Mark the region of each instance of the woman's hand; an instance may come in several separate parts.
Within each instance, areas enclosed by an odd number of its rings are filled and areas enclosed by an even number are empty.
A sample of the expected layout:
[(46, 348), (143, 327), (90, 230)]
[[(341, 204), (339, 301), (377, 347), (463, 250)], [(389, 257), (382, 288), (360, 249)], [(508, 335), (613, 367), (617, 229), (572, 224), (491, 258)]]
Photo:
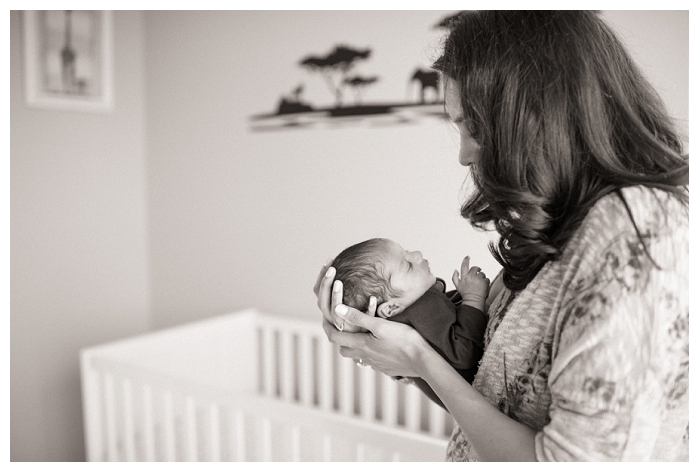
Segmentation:
[[(328, 260), (324, 265), (317, 278), (314, 288), (314, 292), (318, 298), (317, 303), (319, 308), (323, 314), (324, 319), (335, 325), (338, 331), (355, 332), (365, 331), (355, 325), (345, 324), (344, 320), (335, 313), (335, 307), (342, 303), (342, 281), (334, 281), (335, 271), (334, 267), (329, 266), (332, 260)], [(372, 297), (366, 314), (374, 317), (376, 309), (376, 299)]]
[(361, 360), (361, 365), (371, 367), (389, 376), (414, 377), (421, 377), (420, 368), (422, 357), (433, 348), (412, 328), (402, 323), (394, 322), (365, 314), (353, 308), (339, 304), (335, 308), (336, 315), (345, 322), (345, 327), (353, 325), (369, 332), (355, 333), (342, 332), (326, 319), (322, 323), (329, 341), (340, 346), (340, 354), (344, 357)]
[(313, 289), (314, 293), (317, 297), (317, 304), (322, 313), (324, 318), (332, 323), (336, 323), (333, 315), (334, 305), (331, 304), (331, 288), (335, 273), (335, 268), (328, 266), (333, 260), (328, 260), (323, 266), (318, 276)]
[[(328, 260), (321, 270), (314, 286), (314, 292), (318, 299), (318, 306), (323, 314), (323, 326), (329, 341), (340, 346), (340, 354), (356, 361), (362, 360), (362, 365), (368, 365), (390, 376), (416, 377), (416, 363), (423, 349), (432, 349), (425, 340), (412, 328), (401, 323), (391, 322), (375, 317), (376, 299), (372, 297), (366, 314), (342, 304), (342, 281), (334, 281), (335, 271)], [(338, 311), (346, 313), (341, 317)]]

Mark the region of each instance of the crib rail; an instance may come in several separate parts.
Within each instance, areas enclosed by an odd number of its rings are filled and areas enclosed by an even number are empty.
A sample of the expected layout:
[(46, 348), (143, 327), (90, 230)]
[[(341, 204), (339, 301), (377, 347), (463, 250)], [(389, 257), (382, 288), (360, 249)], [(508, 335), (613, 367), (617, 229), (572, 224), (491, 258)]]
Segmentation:
[(134, 374), (132, 366), (109, 362), (97, 362), (93, 387), (103, 390), (104, 405), (98, 406), (105, 421), (100, 425), (94, 424), (92, 433), (98, 432), (101, 440), (92, 442), (88, 450), (90, 461), (334, 461), (443, 460), (446, 440), (398, 429), (333, 412), (311, 409), (299, 404), (290, 404), (284, 400), (221, 390), (145, 372)]
[[(184, 327), (151, 334), (138, 339), (142, 346), (148, 346), (150, 359), (167, 358), (155, 346), (177, 351), (180, 357), (191, 361), (180, 374), (158, 362), (146, 362), (126, 341), (84, 350), (81, 354), (87, 452), (90, 461), (159, 460), (243, 460), (247, 461), (340, 460), (444, 460), (447, 436), (453, 425), (452, 417), (424, 397), (415, 387), (400, 384), (368, 368), (359, 368), (350, 360), (342, 358), (335, 347), (328, 343), (319, 324), (262, 314), (253, 310), (195, 324), (197, 329)], [(212, 379), (210, 367), (206, 375), (193, 375), (200, 363), (215, 355), (227, 381)], [(207, 345), (203, 348), (190, 340), (207, 336)]]

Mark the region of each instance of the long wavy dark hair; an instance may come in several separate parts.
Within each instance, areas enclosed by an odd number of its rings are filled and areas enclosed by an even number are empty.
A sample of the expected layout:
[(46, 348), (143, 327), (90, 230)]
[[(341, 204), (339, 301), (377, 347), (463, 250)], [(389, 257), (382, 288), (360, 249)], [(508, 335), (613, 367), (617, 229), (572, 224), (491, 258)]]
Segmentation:
[(461, 214), (477, 227), (496, 229), (500, 235), (499, 243), (490, 245), (491, 252), (504, 268), (504, 283), (509, 289), (520, 290), (530, 282), (545, 263), (558, 257), (593, 205), (605, 195), (615, 191), (623, 200), (620, 188), (643, 185), (668, 191), (688, 206), (689, 157), (682, 154), (682, 144), (660, 98), (641, 73), (615, 34), (594, 11), (479, 11), (462, 13), (452, 24), (441, 56), (433, 66), (458, 85), (467, 128), (480, 147), (480, 154), (471, 168), (476, 190), (462, 206)]

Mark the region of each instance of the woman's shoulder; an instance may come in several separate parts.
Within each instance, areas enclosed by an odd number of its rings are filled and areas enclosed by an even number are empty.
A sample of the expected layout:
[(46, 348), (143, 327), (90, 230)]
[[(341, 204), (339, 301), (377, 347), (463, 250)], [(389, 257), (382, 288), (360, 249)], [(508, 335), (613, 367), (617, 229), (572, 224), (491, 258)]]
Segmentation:
[(640, 234), (655, 237), (673, 232), (682, 232), (688, 230), (688, 208), (680, 201), (678, 197), (666, 191), (639, 185), (621, 189), (619, 193), (613, 192), (599, 199), (586, 216), (578, 232), (580, 236), (586, 239), (614, 239), (623, 234)]
[(610, 259), (615, 260), (626, 253), (632, 258), (636, 256), (639, 249), (641, 254), (648, 252), (652, 259), (665, 267), (677, 266), (688, 256), (689, 234), (688, 207), (672, 194), (661, 190), (640, 186), (623, 188), (619, 193), (613, 192), (600, 199), (590, 210), (569, 242), (557, 264), (565, 267), (574, 260), (581, 274), (596, 272), (601, 261)]
[[(640, 224), (646, 222), (652, 224), (670, 218), (679, 222), (684, 221), (688, 221), (688, 207), (681, 202), (677, 195), (661, 189), (639, 185), (623, 188), (621, 191), (625, 201), (635, 218), (638, 216)], [(622, 200), (617, 197), (616, 200), (618, 202)], [(621, 202), (623, 206), (625, 202)]]

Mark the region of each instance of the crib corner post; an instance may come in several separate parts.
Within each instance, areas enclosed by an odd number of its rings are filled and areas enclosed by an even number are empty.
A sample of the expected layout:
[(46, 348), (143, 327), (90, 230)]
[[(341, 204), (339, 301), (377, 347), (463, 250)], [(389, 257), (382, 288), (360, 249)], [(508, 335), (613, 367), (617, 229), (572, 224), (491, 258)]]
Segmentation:
[(101, 384), (99, 371), (92, 367), (92, 353), (88, 350), (81, 350), (80, 355), (81, 385), (83, 410), (84, 432), (84, 437), (86, 456), (86, 460), (90, 462), (104, 461), (104, 446), (102, 434)]

